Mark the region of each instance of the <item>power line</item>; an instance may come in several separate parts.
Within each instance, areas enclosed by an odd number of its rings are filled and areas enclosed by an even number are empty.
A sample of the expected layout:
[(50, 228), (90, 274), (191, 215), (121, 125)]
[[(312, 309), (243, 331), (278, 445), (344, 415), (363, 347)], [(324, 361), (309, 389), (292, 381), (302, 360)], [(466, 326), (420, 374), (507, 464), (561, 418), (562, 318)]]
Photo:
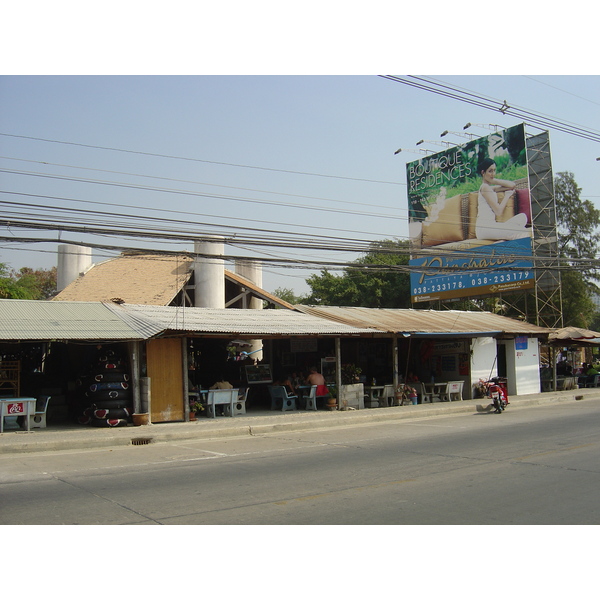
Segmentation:
[[(279, 257), (273, 258), (263, 257), (256, 260), (267, 263), (292, 268), (305, 269), (326, 268), (330, 270), (353, 270), (370, 272), (423, 273), (431, 275), (448, 274), (465, 272), (465, 266), (437, 266), (402, 265), (379, 263), (360, 263), (344, 261), (331, 261), (283, 258)], [(151, 259), (160, 260), (161, 256), (187, 255), (214, 259), (216, 257), (211, 254), (193, 253), (177, 251), (157, 250), (153, 248), (144, 248), (121, 245), (114, 245), (91, 243), (85, 245), (95, 249), (114, 250), (125, 252), (145, 253), (152, 255)], [(81, 242), (57, 238), (53, 239), (28, 237), (18, 239), (26, 244), (35, 242), (82, 245)], [(218, 257), (227, 262), (234, 262), (238, 260), (249, 260), (248, 256), (225, 254)], [(483, 273), (490, 273), (496, 271), (498, 267), (483, 267), (469, 270), (470, 274)], [(573, 261), (569, 261), (570, 264), (553, 266), (553, 270), (573, 270)], [(506, 265), (501, 269), (509, 271), (520, 271), (527, 270), (523, 267), (513, 267)], [(0, 241), (16, 241), (15, 238), (0, 237)]]
[(482, 96), (482, 95), (464, 91), (452, 86), (435, 82), (422, 77), (411, 76), (407, 79), (399, 76), (381, 75), (382, 78), (430, 92), (489, 110), (521, 119), (529, 124), (556, 130), (585, 139), (596, 142), (600, 142), (600, 132), (567, 123), (557, 119), (542, 116), (528, 110), (512, 106), (505, 100), (503, 101)]
[(351, 212), (340, 209), (301, 205), (295, 205), (271, 201), (201, 192), (196, 192), (189, 190), (180, 190), (173, 188), (165, 188), (146, 186), (131, 183), (79, 178), (28, 171), (20, 171), (0, 168), (0, 172), (9, 174), (35, 177), (80, 183), (84, 183), (117, 187), (182, 195), (249, 203), (276, 206), (281, 206), (289, 208), (296, 208), (304, 210), (312, 210), (320, 212), (326, 212), (346, 214), (352, 214), (358, 216), (367, 216), (397, 219), (401, 217), (390, 215), (381, 215), (376, 213), (358, 212)]
[(10, 137), (50, 143), (60, 144), (125, 153), (187, 161), (197, 162), (241, 168), (253, 169), (307, 176), (338, 179), (392, 185), (402, 185), (397, 182), (393, 182), (333, 175), (327, 174), (306, 172), (251, 165), (247, 165), (208, 160), (181, 156), (171, 155), (119, 148), (80, 143), (21, 135), (0, 132), (0, 136)]
[[(134, 215), (77, 208), (72, 208), (12, 201), (0, 200), (0, 205), (22, 207), (27, 210), (17, 213), (4, 212), (9, 219), (11, 214), (15, 214), (19, 217), (29, 218), (34, 210), (46, 209), (55, 213), (56, 211), (63, 212), (77, 213), (87, 217), (106, 216), (122, 219), (137, 219), (141, 224), (145, 221), (158, 223), (173, 224), (182, 224), (206, 227), (213, 229), (255, 232), (271, 235), (282, 235), (282, 229), (261, 229), (236, 225), (226, 225), (204, 222), (185, 220), (146, 216), (138, 214)], [(68, 198), (0, 190), (0, 192), (9, 195), (25, 196), (31, 198), (44, 198), (50, 200), (59, 200), (97, 205), (114, 206), (139, 210), (139, 207), (109, 203), (87, 201)], [(314, 226), (305, 226), (299, 225), (296, 227), (312, 229), (310, 233), (295, 232), (294, 234), (286, 233), (286, 238), (291, 239), (307, 237), (314, 239), (329, 240), (348, 240), (348, 238), (315, 234)], [(340, 233), (357, 233), (369, 236), (368, 232), (362, 231), (342, 230), (338, 228), (329, 228), (320, 226), (319, 230), (328, 230)], [(170, 211), (170, 214), (178, 214), (185, 216), (197, 218), (199, 216), (210, 217), (210, 215), (180, 211)], [(270, 225), (289, 225), (286, 223), (280, 223), (269, 221)], [(123, 226), (123, 221), (119, 220), (115, 223), (115, 227)], [(264, 223), (265, 221), (245, 219), (245, 221)], [(144, 210), (162, 212), (158, 209), (146, 208)], [(189, 232), (189, 230), (178, 229), (179, 233)], [(45, 217), (56, 219), (53, 213)], [(235, 233), (222, 234), (233, 237)], [(369, 239), (361, 241), (369, 244)], [(140, 229), (145, 226), (137, 223)], [(92, 223), (96, 223), (98, 219), (94, 218)], [(228, 217), (218, 217), (224, 219)], [(61, 218), (60, 222), (65, 222)]]
[(555, 86), (531, 76), (523, 75), (523, 77), (531, 80), (542, 85), (546, 86), (572, 96), (591, 103), (593, 104), (600, 105), (600, 102), (595, 101), (585, 97), (579, 95), (559, 87)]
[[(180, 242), (184, 239), (191, 241), (213, 241), (213, 237), (200, 234), (181, 236), (180, 232), (173, 233), (153, 231), (117, 230), (110, 228), (70, 225), (19, 220), (6, 221), (0, 220), (0, 226), (15, 227), (36, 230), (54, 230), (114, 237), (123, 237), (154, 239), (169, 243)], [(374, 251), (381, 254), (400, 255), (411, 255), (408, 246), (402, 248), (379, 247), (373, 248), (372, 244), (351, 246), (346, 239), (343, 244), (338, 245), (307, 240), (302, 242), (285, 239), (277, 239), (243, 238), (239, 236), (223, 237), (223, 242), (235, 246), (245, 245), (300, 249), (307, 249), (337, 252), (349, 252), (366, 253)], [(338, 266), (342, 264), (351, 268), (359, 268), (356, 263), (343, 263), (318, 260), (273, 258), (268, 260), (280, 264), (333, 264)], [(470, 253), (435, 249), (435, 256), (442, 255), (445, 259), (460, 258), (470, 258), (481, 259), (487, 256), (477, 252)], [(575, 264), (593, 269), (600, 268), (600, 261), (596, 259), (563, 257), (556, 260), (568, 261), (571, 269)], [(547, 264), (548, 257), (538, 257), (514, 253), (510, 255), (502, 255), (505, 260), (526, 260), (543, 265)], [(46, 238), (18, 238), (14, 236), (1, 238), (5, 241), (36, 242), (52, 242)], [(75, 242), (79, 245), (114, 249), (122, 247)], [(464, 271), (464, 267), (442, 266), (441, 270)], [(440, 268), (436, 267), (414, 267), (417, 271), (436, 271)], [(392, 265), (393, 270), (404, 269), (406, 265)], [(418, 254), (424, 257), (431, 253), (421, 250)], [(494, 269), (483, 269), (477, 269), (486, 272)], [(523, 270), (522, 266), (517, 270)]]
[[(347, 205), (368, 206), (372, 208), (382, 208), (389, 209), (389, 206), (378, 205), (371, 203), (362, 203), (345, 200), (340, 200), (300, 194), (294, 194), (287, 192), (265, 190), (205, 182), (152, 175), (86, 167), (41, 161), (12, 157), (0, 156), (0, 159), (38, 164), (50, 166), (106, 173), (151, 179), (155, 179), (180, 183), (187, 183), (205, 186), (239, 190), (299, 198), (304, 198), (313, 200), (317, 200)], [(398, 182), (397, 185), (406, 186), (406, 183)]]

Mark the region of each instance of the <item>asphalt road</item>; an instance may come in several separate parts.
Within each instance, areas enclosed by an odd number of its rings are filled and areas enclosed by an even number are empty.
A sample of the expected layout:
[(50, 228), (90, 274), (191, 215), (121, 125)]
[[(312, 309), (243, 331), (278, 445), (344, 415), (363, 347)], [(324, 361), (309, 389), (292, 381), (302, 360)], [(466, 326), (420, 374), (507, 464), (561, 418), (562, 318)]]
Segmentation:
[(415, 524), (600, 524), (600, 404), (592, 399), (564, 404), (507, 410), (502, 416), (491, 413), (465, 414), (325, 430), (274, 433), (251, 437), (165, 443), (94, 450), (79, 450), (0, 456), (0, 524), (236, 524)]

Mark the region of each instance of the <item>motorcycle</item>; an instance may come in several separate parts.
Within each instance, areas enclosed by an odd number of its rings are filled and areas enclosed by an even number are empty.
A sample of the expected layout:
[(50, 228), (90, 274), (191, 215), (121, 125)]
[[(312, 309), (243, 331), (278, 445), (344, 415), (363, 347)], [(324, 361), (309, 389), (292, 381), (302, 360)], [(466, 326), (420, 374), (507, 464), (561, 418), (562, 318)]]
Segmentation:
[(495, 377), (485, 381), (480, 379), (480, 385), (484, 393), (484, 395), (490, 398), (495, 409), (494, 412), (500, 414), (504, 411), (509, 403), (508, 399), (507, 384), (506, 378), (499, 377)]

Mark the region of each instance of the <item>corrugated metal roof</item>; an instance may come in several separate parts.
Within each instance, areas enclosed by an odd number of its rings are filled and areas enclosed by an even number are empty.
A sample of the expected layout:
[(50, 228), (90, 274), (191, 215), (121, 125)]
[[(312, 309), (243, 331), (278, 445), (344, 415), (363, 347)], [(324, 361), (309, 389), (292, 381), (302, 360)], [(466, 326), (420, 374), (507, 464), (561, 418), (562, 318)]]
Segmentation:
[(0, 340), (140, 340), (174, 332), (255, 337), (308, 336), (318, 335), (341, 336), (366, 336), (383, 333), (397, 333), (415, 335), (438, 334), (471, 337), (484, 334), (495, 335), (504, 333), (516, 335), (545, 336), (550, 330), (512, 319), (485, 312), (420, 310), (298, 306), (298, 311), (285, 310), (215, 309), (192, 307), (183, 307), (68, 301), (60, 302), (0, 299)]
[(591, 330), (574, 327), (565, 327), (552, 332), (550, 335), (550, 340), (568, 341), (587, 340), (592, 340), (600, 337), (600, 333)]
[(97, 302), (52, 302), (48, 301), (1, 299), (0, 304), (0, 340), (20, 341), (79, 340), (93, 341), (108, 340), (140, 340), (145, 338), (145, 334), (141, 333), (101, 303)]
[(242, 336), (279, 337), (277, 336), (340, 335), (345, 336), (373, 334), (375, 330), (365, 327), (356, 327), (349, 325), (290, 310), (212, 309), (208, 308), (116, 304), (109, 307), (112, 311), (132, 323), (137, 319), (157, 326), (166, 331), (188, 332)]
[(465, 337), (471, 337), (484, 334), (497, 335), (501, 333), (521, 335), (544, 336), (551, 330), (517, 320), (487, 312), (463, 311), (444, 311), (405, 309), (384, 309), (352, 307), (309, 306), (295, 305), (296, 309), (310, 315), (361, 328), (370, 327), (386, 333), (419, 334), (452, 334)]

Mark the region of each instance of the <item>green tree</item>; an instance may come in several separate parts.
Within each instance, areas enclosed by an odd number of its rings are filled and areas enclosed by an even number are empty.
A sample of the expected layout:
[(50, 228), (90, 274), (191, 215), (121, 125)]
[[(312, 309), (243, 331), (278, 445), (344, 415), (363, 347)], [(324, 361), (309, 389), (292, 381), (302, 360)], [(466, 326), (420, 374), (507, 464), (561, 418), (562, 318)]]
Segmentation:
[(563, 319), (565, 326), (576, 326), (589, 328), (596, 319), (596, 309), (592, 300), (592, 295), (600, 290), (596, 283), (600, 279), (597, 267), (599, 250), (598, 231), (600, 224), (600, 210), (596, 209), (592, 202), (581, 198), (581, 190), (571, 172), (558, 172), (554, 180), (554, 186), (557, 215), (557, 228), (559, 236), (559, 254), (563, 258), (561, 274), (562, 286)]
[(560, 254), (566, 258), (579, 261), (577, 266), (587, 279), (599, 279), (597, 270), (591, 263), (588, 267), (582, 261), (588, 259), (592, 262), (596, 260), (600, 249), (597, 230), (600, 225), (600, 210), (596, 209), (591, 201), (581, 199), (581, 189), (577, 184), (572, 173), (568, 172), (561, 172), (556, 175), (554, 182), (557, 216), (557, 225), (560, 241)]
[(345, 268), (342, 275), (334, 275), (326, 269), (322, 270), (320, 275), (313, 275), (306, 280), (311, 289), (311, 293), (302, 303), (336, 306), (357, 306), (381, 308), (410, 308), (410, 279), (407, 267), (409, 258), (407, 241), (382, 240), (371, 243), (369, 251), (354, 262), (353, 266)]
[(581, 273), (573, 269), (562, 271), (561, 276), (563, 321), (565, 326), (581, 327), (587, 329), (593, 329), (593, 324), (595, 320), (596, 308), (591, 298), (590, 287)]
[(23, 267), (17, 271), (9, 269), (5, 263), (0, 263), (0, 298), (27, 299), (46, 299), (52, 296), (56, 291), (56, 267), (49, 269), (40, 269), (34, 270), (28, 267)]
[(293, 305), (296, 304), (302, 304), (305, 297), (300, 296), (296, 296), (294, 290), (290, 288), (284, 288), (280, 287), (274, 290), (273, 294), (279, 298)]

